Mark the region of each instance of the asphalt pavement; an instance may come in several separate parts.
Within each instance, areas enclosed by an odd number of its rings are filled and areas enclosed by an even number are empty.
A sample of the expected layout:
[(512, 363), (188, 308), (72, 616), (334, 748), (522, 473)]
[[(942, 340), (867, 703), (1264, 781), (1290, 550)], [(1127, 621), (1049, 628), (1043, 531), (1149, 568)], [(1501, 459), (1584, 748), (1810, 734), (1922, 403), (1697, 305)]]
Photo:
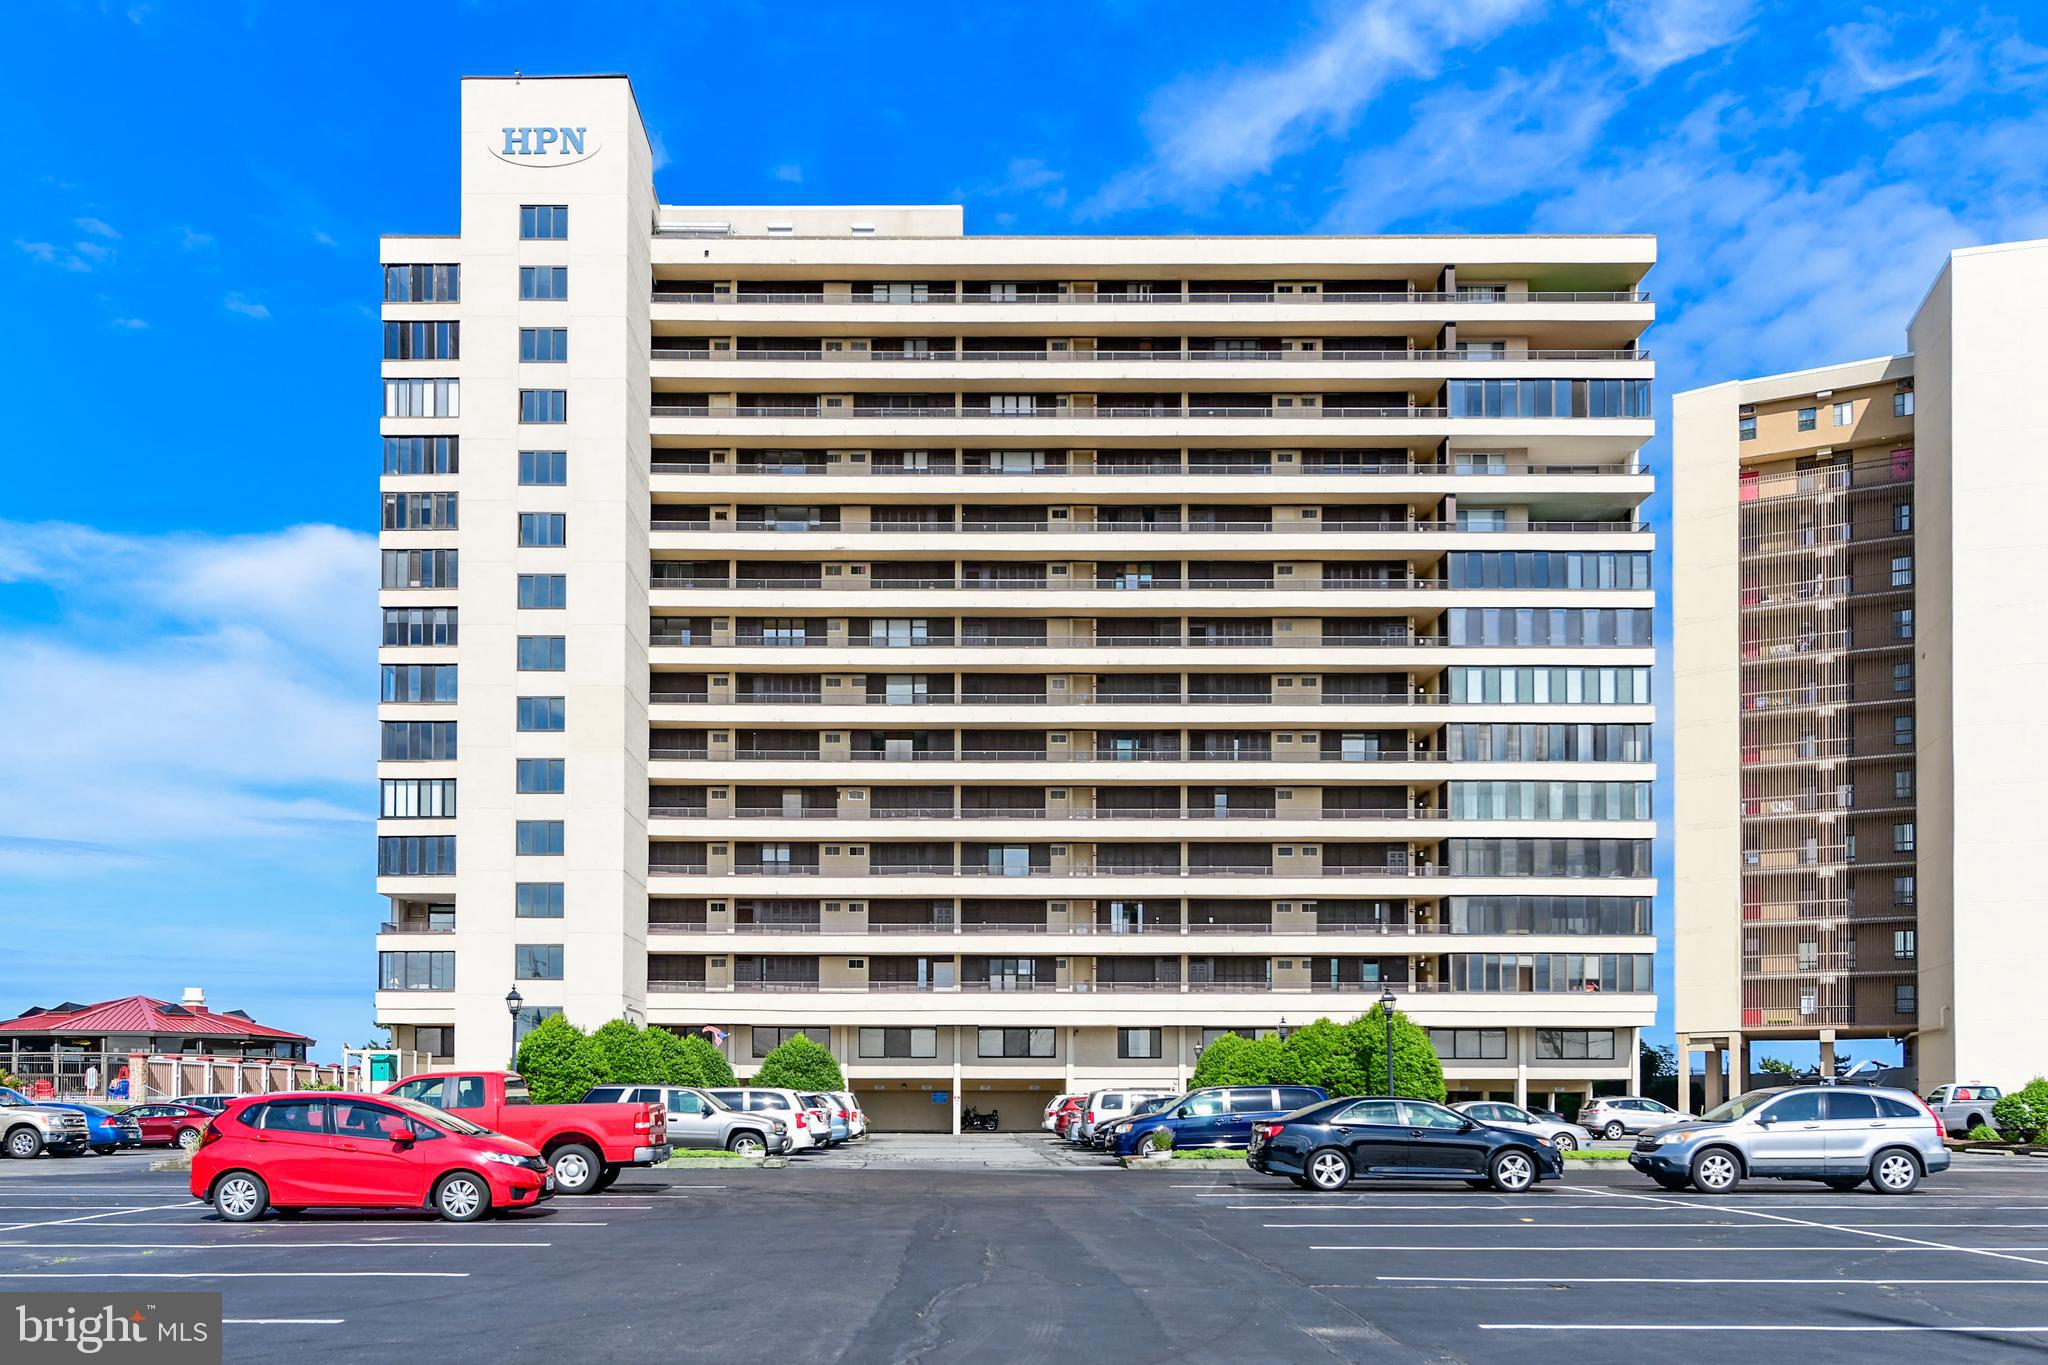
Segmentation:
[(1197, 1362), (1720, 1360), (1796, 1353), (1801, 1362), (2048, 1359), (2048, 1160), (1970, 1158), (1903, 1199), (1760, 1181), (1722, 1198), (1668, 1194), (1626, 1170), (1579, 1171), (1524, 1197), (1419, 1185), (1360, 1186), (1337, 1196), (1314, 1196), (1231, 1163), (1176, 1162), (1157, 1172), (1054, 1159), (996, 1169), (973, 1161), (872, 1161), (857, 1149), (801, 1157), (786, 1168), (631, 1171), (608, 1192), (460, 1227), (412, 1213), (322, 1213), (229, 1226), (187, 1197), (183, 1176), (148, 1172), (144, 1155), (0, 1163), (0, 1288), (216, 1289), (224, 1294), (229, 1361), (433, 1359), (439, 1365), (533, 1359), (576, 1362), (636, 1356), (726, 1362), (1074, 1361)]

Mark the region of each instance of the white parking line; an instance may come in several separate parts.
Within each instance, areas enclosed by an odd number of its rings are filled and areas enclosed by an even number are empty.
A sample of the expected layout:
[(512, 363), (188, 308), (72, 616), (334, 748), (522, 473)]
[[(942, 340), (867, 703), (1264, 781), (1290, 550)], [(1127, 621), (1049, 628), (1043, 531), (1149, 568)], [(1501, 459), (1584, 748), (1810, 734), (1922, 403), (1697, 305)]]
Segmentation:
[(339, 1318), (222, 1318), (223, 1325), (342, 1325), (347, 1319)]
[(249, 1242), (202, 1244), (155, 1242), (125, 1243), (69, 1242), (47, 1243), (0, 1241), (0, 1247), (34, 1250), (214, 1250), (328, 1249), (439, 1248), (455, 1247), (464, 1249), (549, 1248), (553, 1243), (538, 1241), (489, 1242), (464, 1242), (448, 1240), (420, 1240), (370, 1239), (366, 1240), (325, 1242)]
[(1744, 1207), (1736, 1203), (1704, 1204), (1691, 1200), (1661, 1198), (1620, 1192), (1596, 1191), (1612, 1198), (1621, 1198), (1695, 1211), (1725, 1211), (1769, 1220), (1790, 1225), (1913, 1244), (1922, 1248), (1979, 1255), (2029, 1264), (2048, 1266), (2048, 1261), (2013, 1253), (2024, 1251), (2040, 1251), (2048, 1248), (2020, 1247), (1999, 1249), (1978, 1247), (1967, 1248), (1930, 1240), (1906, 1237), (1895, 1233), (1792, 1217)]
[(2008, 1251), (2048, 1252), (2048, 1247), (2023, 1247), (1994, 1249), (1930, 1244), (1899, 1247), (1795, 1246), (1708, 1246), (1664, 1245), (1636, 1246), (1590, 1245), (1570, 1246), (1516, 1246), (1405, 1244), (1395, 1245), (1333, 1244), (1310, 1246), (1314, 1251), (1373, 1251), (1428, 1252), (1462, 1255), (1471, 1253), (1496, 1252), (1523, 1254), (1537, 1252), (1606, 1255), (1617, 1253), (1731, 1253), (1751, 1256), (1790, 1253), (1865, 1254), (1888, 1255), (1913, 1254), (1979, 1254), (2043, 1265), (2024, 1257), (2003, 1255)]
[(132, 1213), (193, 1208), (192, 1202), (188, 1200), (179, 1203), (155, 1206), (127, 1207), (64, 1219), (33, 1221), (0, 1226), (0, 1233), (24, 1230), (30, 1228), (80, 1223), (121, 1216)]
[(1923, 1278), (1817, 1279), (1812, 1277), (1776, 1278), (1689, 1277), (1681, 1279), (1667, 1276), (1621, 1277), (1544, 1276), (1517, 1277), (1382, 1275), (1374, 1278), (1387, 1283), (1588, 1285), (1729, 1286), (1783, 1286), (1810, 1289), (1843, 1286), (1943, 1286), (1974, 1285), (1989, 1286), (2048, 1285), (2048, 1279)]
[[(1260, 1226), (1271, 1229), (1290, 1228), (1429, 1229), (1487, 1229), (1497, 1231), (1528, 1231), (1668, 1228), (1704, 1228), (1761, 1231), (1776, 1230), (1758, 1224), (1724, 1221), (1583, 1222), (1575, 1223), (1527, 1221), (1517, 1223), (1477, 1222), (1419, 1222), (1413, 1223), (1374, 1221), (1352, 1222), (1267, 1222)], [(1860, 1231), (1873, 1228), (1909, 1228), (1964, 1229), (1983, 1231), (2041, 1229), (2048, 1224), (1992, 1224), (1956, 1222), (1862, 1224), (1842, 1225), (1844, 1231)]]
[(172, 1272), (164, 1271), (126, 1272), (0, 1272), (0, 1279), (11, 1280), (79, 1279), (163, 1279), (188, 1280), (264, 1278), (319, 1279), (344, 1278), (469, 1278), (469, 1272), (444, 1272), (363, 1270), (317, 1272), (295, 1271), (242, 1271)]
[(1891, 1333), (1988, 1334), (2037, 1335), (2048, 1334), (2048, 1326), (2014, 1325), (1917, 1325), (1895, 1324), (1878, 1325), (1774, 1324), (1679, 1324), (1659, 1323), (1637, 1324), (1510, 1324), (1480, 1323), (1481, 1330), (1544, 1332), (1562, 1331), (1585, 1332), (1675, 1332), (1838, 1333)]

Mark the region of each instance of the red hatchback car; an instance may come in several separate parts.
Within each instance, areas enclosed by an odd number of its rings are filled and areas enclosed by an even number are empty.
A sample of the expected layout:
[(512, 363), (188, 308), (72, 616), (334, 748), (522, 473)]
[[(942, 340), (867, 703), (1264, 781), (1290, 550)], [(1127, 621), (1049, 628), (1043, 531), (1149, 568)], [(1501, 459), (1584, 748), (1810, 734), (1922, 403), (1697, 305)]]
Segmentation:
[(1071, 1139), (1074, 1128), (1087, 1101), (1087, 1096), (1077, 1096), (1062, 1103), (1055, 1116), (1055, 1132), (1061, 1139)]
[(537, 1149), (436, 1108), (410, 1100), (339, 1093), (285, 1093), (237, 1099), (213, 1120), (194, 1155), (190, 1186), (193, 1197), (211, 1202), (223, 1220), (255, 1221), (271, 1206), (286, 1214), (313, 1207), (432, 1208), (448, 1221), (468, 1222), (500, 1209), (531, 1206), (552, 1195), (552, 1178)]
[(214, 1114), (210, 1111), (184, 1102), (160, 1102), (135, 1106), (125, 1111), (125, 1116), (137, 1120), (143, 1146), (176, 1146), (188, 1150), (197, 1149)]

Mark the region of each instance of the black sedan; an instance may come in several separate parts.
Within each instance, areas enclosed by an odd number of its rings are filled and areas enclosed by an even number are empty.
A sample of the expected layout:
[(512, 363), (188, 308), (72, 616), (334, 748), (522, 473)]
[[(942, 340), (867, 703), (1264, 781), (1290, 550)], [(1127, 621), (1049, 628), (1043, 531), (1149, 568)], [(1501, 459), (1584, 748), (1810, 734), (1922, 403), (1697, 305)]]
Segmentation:
[(1254, 1127), (1248, 1154), (1248, 1165), (1262, 1173), (1286, 1176), (1301, 1187), (1330, 1193), (1344, 1189), (1353, 1178), (1413, 1180), (1462, 1180), (1474, 1186), (1512, 1193), (1527, 1191), (1541, 1181), (1562, 1178), (1561, 1154), (1531, 1134), (1485, 1125), (1438, 1104), (1421, 1100), (1357, 1097), (1327, 1101)]

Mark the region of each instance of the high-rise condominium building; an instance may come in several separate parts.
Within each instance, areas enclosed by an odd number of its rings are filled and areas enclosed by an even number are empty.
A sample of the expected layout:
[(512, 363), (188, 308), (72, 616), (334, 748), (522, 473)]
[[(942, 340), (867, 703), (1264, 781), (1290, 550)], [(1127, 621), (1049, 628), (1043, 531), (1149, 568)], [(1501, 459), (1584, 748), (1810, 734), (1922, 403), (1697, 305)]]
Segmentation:
[(2043, 615), (2031, 580), (2040, 563), (2048, 489), (2027, 470), (2031, 452), (2048, 447), (2048, 417), (2019, 400), (2048, 350), (2048, 242), (1954, 251), (1909, 326), (1910, 353), (1722, 384), (1678, 395), (1674, 405), (1677, 891), (1675, 1012), (1681, 1052), (1706, 1051), (1709, 1101), (1747, 1076), (1750, 1044), (1818, 1041), (1827, 1067), (1844, 1039), (1897, 1038), (1924, 1088), (1954, 1080), (2017, 1085), (2039, 1070), (2039, 985), (2048, 962), (2048, 921), (2029, 858), (2047, 815), (2048, 713), (2026, 704), (2048, 676), (2037, 636)]
[(830, 1046), (882, 1125), (947, 1127), (962, 1102), (1027, 1126), (1061, 1087), (1181, 1082), (1209, 1038), (1367, 1012), (1385, 991), (1436, 1034), (1454, 1091), (1548, 1098), (1633, 1075), (1638, 1030), (1653, 1021), (1650, 555), (1639, 448), (1651, 433), (1647, 237), (1010, 237), (965, 235), (961, 209), (664, 207), (627, 80), (472, 79), (463, 85), (461, 234), (385, 239), (383, 740), (378, 1014), (403, 1046), (466, 1063), (498, 1063), (512, 1042), (506, 994), (590, 1028), (615, 1015), (681, 1029), (717, 1028), (740, 1072), (799, 1030)]

